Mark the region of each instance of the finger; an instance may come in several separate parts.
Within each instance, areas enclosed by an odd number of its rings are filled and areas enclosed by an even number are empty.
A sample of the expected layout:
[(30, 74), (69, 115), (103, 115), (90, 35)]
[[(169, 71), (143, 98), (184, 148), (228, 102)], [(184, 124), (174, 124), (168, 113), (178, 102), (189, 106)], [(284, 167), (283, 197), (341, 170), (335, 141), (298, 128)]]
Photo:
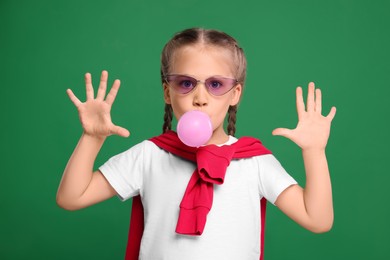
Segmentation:
[(112, 87), (106, 98), (106, 102), (110, 105), (112, 105), (115, 100), (116, 97), (120, 86), (120, 80), (118, 79), (117, 78), (114, 82)]
[(69, 97), (73, 104), (77, 107), (81, 105), (82, 103), (74, 94), (71, 89), (67, 89), (67, 91), (66, 91)]
[(320, 89), (316, 89), (315, 92), (315, 111), (319, 113), (320, 115), (322, 111), (322, 94)]
[(112, 134), (118, 135), (122, 137), (128, 137), (130, 134), (130, 132), (126, 129), (122, 127), (114, 125), (112, 130)]
[(305, 111), (305, 105), (303, 99), (302, 89), (301, 87), (297, 87), (296, 92), (296, 104), (298, 116), (298, 119), (300, 119)]
[(336, 112), (336, 107), (332, 107), (329, 113), (326, 117), (327, 117), (331, 122), (335, 116)]
[(272, 135), (279, 136), (283, 136), (287, 138), (290, 138), (291, 134), (291, 132), (292, 130), (285, 128), (277, 128), (272, 131)]
[(315, 86), (313, 82), (310, 82), (308, 86), (308, 90), (307, 101), (306, 108), (308, 112), (310, 111), (314, 111), (315, 107), (315, 101), (314, 94)]
[(106, 92), (108, 76), (108, 72), (104, 70), (103, 70), (101, 74), (100, 82), (97, 95), (97, 99), (100, 100), (104, 100), (104, 99)]
[(85, 76), (86, 92), (86, 96), (87, 100), (95, 99), (94, 98), (94, 92), (92, 84), (91, 74), (90, 73), (86, 73)]

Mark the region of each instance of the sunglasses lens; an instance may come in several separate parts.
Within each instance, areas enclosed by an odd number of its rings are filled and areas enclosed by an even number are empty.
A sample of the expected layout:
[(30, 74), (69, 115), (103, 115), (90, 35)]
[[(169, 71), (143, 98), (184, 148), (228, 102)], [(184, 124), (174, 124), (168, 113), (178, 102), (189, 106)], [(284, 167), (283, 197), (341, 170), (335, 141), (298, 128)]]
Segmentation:
[(168, 83), (179, 93), (184, 94), (188, 93), (195, 88), (196, 84), (197, 84), (197, 80), (193, 78), (187, 76), (177, 75), (170, 75), (172, 76), (168, 76), (167, 79)]
[(236, 80), (227, 78), (217, 77), (213, 77), (206, 80), (206, 84), (208, 91), (212, 94), (216, 96), (224, 95), (226, 93), (235, 86), (236, 82)]

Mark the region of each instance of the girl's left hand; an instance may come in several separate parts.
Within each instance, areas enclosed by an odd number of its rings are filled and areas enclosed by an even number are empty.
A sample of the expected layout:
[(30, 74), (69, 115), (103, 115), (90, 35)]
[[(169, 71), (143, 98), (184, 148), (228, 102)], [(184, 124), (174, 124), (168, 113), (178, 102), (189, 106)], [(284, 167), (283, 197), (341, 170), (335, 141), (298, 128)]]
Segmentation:
[(322, 98), (320, 89), (315, 89), (314, 83), (310, 81), (308, 88), (308, 92), (306, 108), (303, 99), (302, 88), (298, 87), (296, 90), (296, 102), (298, 117), (298, 123), (295, 129), (277, 128), (271, 134), (283, 136), (291, 140), (299, 146), (302, 150), (319, 149), (325, 149), (329, 136), (331, 123), (336, 113), (336, 108), (332, 107), (328, 115), (323, 117), (321, 113), (322, 107)]

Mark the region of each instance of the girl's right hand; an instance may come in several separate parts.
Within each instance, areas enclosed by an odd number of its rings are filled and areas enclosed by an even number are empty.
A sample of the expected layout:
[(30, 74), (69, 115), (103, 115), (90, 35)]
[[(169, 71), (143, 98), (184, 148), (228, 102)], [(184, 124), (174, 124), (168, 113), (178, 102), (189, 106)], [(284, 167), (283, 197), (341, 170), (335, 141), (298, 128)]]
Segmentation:
[(85, 134), (96, 137), (104, 138), (110, 135), (118, 135), (124, 137), (128, 137), (130, 134), (128, 130), (122, 127), (113, 124), (112, 122), (110, 113), (112, 105), (115, 99), (120, 86), (120, 80), (115, 80), (110, 91), (106, 96), (108, 73), (107, 71), (102, 71), (100, 83), (96, 98), (94, 96), (94, 90), (92, 85), (91, 74), (87, 72), (85, 76), (86, 90), (86, 100), (84, 103), (79, 100), (70, 89), (66, 90), (70, 99), (78, 110), (80, 120)]

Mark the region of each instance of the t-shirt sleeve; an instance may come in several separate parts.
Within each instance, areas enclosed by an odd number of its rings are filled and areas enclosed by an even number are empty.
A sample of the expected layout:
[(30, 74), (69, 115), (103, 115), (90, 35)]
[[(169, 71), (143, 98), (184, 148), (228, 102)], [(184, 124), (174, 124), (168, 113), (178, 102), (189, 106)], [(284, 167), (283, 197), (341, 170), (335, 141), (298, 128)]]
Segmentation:
[(143, 169), (144, 143), (141, 143), (134, 146), (126, 151), (114, 156), (102, 165), (99, 169), (117, 193), (119, 198), (124, 201), (130, 198), (139, 194), (142, 186), (143, 180), (142, 175)]
[(284, 190), (292, 185), (297, 184), (295, 179), (289, 175), (277, 159), (271, 154), (268, 155), (258, 156), (257, 159), (259, 170), (259, 185), (260, 194), (266, 198), (270, 203), (274, 204), (278, 197)]

